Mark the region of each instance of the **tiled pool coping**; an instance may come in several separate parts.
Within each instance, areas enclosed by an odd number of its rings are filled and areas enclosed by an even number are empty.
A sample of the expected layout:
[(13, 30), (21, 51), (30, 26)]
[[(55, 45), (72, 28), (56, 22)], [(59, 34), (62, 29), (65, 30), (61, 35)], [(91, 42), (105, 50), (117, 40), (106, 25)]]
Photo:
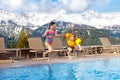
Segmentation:
[[(73, 56), (71, 60), (68, 59), (68, 57), (61, 57), (53, 58), (51, 62), (52, 64), (57, 63), (73, 62), (80, 61), (96, 60), (100, 59), (113, 58), (120, 57), (120, 54), (105, 54), (103, 55), (87, 55), (84, 57), (85, 56), (81, 56), (78, 58), (74, 56)], [(1, 60), (0, 63), (0, 68), (4, 68), (19, 67), (28, 66), (39, 65), (48, 64), (47, 59), (43, 59), (39, 58), (36, 60), (36, 59), (22, 60), (13, 61), (15, 62), (13, 63), (9, 60)]]

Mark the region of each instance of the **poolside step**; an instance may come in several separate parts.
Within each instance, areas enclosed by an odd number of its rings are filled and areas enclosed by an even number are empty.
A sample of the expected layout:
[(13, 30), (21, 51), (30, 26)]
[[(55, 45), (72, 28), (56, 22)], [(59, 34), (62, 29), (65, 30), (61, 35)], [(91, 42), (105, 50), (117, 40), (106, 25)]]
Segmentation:
[(24, 60), (25, 58), (24, 57), (18, 58), (20, 57), (11, 57), (11, 59), (16, 60)]

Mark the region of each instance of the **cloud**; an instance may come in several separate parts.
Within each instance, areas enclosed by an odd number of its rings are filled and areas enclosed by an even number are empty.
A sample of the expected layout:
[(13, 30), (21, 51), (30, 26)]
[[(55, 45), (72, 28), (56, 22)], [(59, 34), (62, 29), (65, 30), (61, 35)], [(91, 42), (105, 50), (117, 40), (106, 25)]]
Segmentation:
[[(84, 11), (91, 8), (92, 7), (100, 6), (104, 6), (108, 4), (110, 4), (108, 3), (112, 0), (0, 0), (0, 8), (5, 10), (14, 11), (29, 11), (44, 12), (48, 13), (57, 12), (63, 10), (67, 12), (68, 13), (76, 13)], [(103, 3), (104, 1), (104, 5)]]
[(71, 12), (80, 12), (85, 10), (85, 8), (86, 10), (89, 5), (89, 3), (85, 0), (62, 0), (63, 5), (65, 8), (67, 10)]
[(10, 11), (15, 10), (19, 8), (20, 8), (23, 3), (23, 0), (0, 0), (0, 7), (1, 9), (10, 10)]
[(63, 8), (64, 8), (69, 12), (80, 12), (90, 9), (91, 7), (95, 7), (98, 6), (103, 7), (109, 4), (111, 0), (61, 0), (63, 4)]

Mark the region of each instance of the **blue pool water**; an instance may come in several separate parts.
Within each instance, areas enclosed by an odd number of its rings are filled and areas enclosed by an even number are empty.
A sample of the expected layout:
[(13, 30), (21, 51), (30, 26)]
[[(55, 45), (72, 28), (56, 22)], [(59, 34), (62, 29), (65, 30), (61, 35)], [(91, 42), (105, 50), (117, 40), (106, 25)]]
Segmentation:
[(25, 67), (15, 68), (0, 69), (0, 80), (120, 80), (120, 58), (111, 58), (109, 59), (102, 59), (86, 61), (82, 61), (70, 63), (53, 64), (51, 66), (45, 65), (41, 65)]

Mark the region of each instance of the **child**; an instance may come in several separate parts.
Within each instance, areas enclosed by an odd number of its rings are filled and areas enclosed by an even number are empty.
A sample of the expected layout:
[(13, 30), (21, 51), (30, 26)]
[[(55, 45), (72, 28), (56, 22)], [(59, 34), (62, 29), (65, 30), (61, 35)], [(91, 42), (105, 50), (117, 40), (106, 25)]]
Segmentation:
[(66, 32), (65, 37), (67, 41), (67, 43), (68, 49), (67, 47), (68, 51), (68, 55), (69, 59), (71, 59), (71, 55), (70, 54), (73, 50), (75, 47), (76, 46), (80, 49), (78, 50), (82, 50), (80, 43), (81, 45), (81, 39), (79, 37), (78, 39), (76, 35), (72, 33), (70, 34), (71, 33), (67, 33)]
[[(45, 45), (48, 49), (49, 52), (53, 50), (52, 46), (50, 45), (52, 45), (54, 36), (60, 36), (62, 35), (58, 35), (55, 29), (56, 27), (56, 23), (55, 22), (51, 22), (49, 25), (49, 28), (45, 31), (46, 32), (42, 35), (46, 37), (45, 44)], [(46, 54), (42, 55), (45, 56), (45, 55)]]

